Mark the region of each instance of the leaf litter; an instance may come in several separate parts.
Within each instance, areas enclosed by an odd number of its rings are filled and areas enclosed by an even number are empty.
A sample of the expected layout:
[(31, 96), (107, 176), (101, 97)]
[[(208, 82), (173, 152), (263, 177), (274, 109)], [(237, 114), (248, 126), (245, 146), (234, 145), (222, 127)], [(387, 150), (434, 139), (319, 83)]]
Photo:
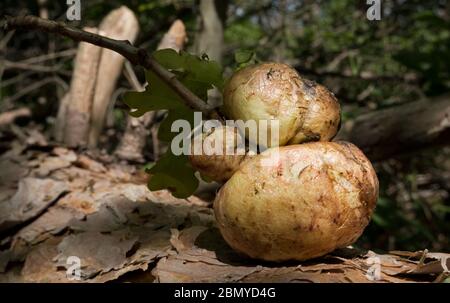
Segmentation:
[[(86, 153), (78, 154), (62, 147), (54, 147), (46, 150), (29, 148), (5, 153), (0, 157), (0, 265), (0, 282), (131, 282), (135, 281), (160, 282), (355, 282), (367, 283), (380, 282), (441, 282), (447, 279), (450, 266), (449, 254), (427, 252), (392, 252), (381, 255), (371, 251), (360, 251), (350, 247), (336, 251), (324, 257), (304, 262), (271, 263), (252, 260), (234, 251), (226, 244), (216, 226), (211, 204), (193, 196), (187, 199), (174, 198), (167, 190), (151, 192), (146, 188), (147, 179), (136, 167), (104, 161)], [(68, 273), (70, 266), (68, 260), (72, 256), (80, 258), (80, 280), (72, 279)], [(379, 274), (375, 278), (368, 273), (378, 270)]]

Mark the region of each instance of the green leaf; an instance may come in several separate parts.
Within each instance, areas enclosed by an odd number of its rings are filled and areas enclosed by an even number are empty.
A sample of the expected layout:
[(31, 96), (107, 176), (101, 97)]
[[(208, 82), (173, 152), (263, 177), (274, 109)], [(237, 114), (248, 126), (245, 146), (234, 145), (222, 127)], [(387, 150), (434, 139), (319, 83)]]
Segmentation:
[(234, 55), (234, 56), (236, 63), (241, 64), (249, 62), (253, 57), (255, 54), (254, 52), (247, 50), (237, 50)]
[(195, 175), (195, 171), (191, 166), (189, 162), (188, 157), (184, 155), (176, 156), (169, 149), (153, 167), (147, 170), (148, 173), (152, 174), (148, 183), (148, 188), (153, 191), (157, 190), (166, 189), (170, 190), (173, 196), (179, 198), (186, 198), (193, 194), (198, 186), (199, 182)]
[(258, 60), (255, 52), (254, 51), (246, 50), (237, 50), (234, 55), (234, 59), (235, 59), (237, 65), (236, 70), (238, 70), (248, 66), (251, 65), (258, 63)]
[(153, 56), (156, 61), (166, 68), (170, 70), (175, 70), (180, 69), (184, 66), (183, 61), (184, 61), (181, 55), (173, 49), (161, 49), (163, 50), (158, 50), (153, 53)]
[[(144, 92), (130, 92), (124, 95), (124, 101), (132, 110), (129, 115), (138, 117), (149, 111), (160, 110), (167, 110), (167, 114), (159, 126), (158, 137), (161, 141), (169, 143), (179, 134), (170, 130), (173, 122), (180, 119), (188, 122), (193, 130), (194, 126), (194, 113), (167, 84), (151, 71), (146, 71), (146, 79), (148, 83)], [(221, 90), (223, 85), (222, 67), (216, 62), (210, 61), (207, 56), (198, 57), (184, 52), (178, 53), (170, 48), (153, 52), (155, 60), (175, 75), (176, 78), (201, 99), (207, 100), (207, 91), (215, 87)], [(175, 197), (185, 198), (191, 195), (198, 186), (198, 180), (193, 169), (190, 164), (187, 155), (175, 156), (169, 149), (165, 155), (155, 163), (148, 165), (145, 171), (152, 175), (148, 184), (149, 190), (156, 190), (169, 189)]]
[(386, 228), (389, 226), (389, 223), (381, 216), (376, 213), (374, 213), (372, 217), (373, 222), (377, 225), (381, 227)]
[(179, 132), (172, 132), (171, 129), (172, 123), (177, 120), (184, 120), (188, 121), (191, 126), (191, 130), (193, 128), (194, 120), (194, 112), (189, 110), (180, 110), (176, 111), (169, 111), (165, 119), (161, 123), (158, 132), (158, 139), (165, 142), (171, 142), (172, 140)]
[(177, 73), (181, 76), (180, 80), (199, 82), (203, 84), (208, 88), (212, 88), (212, 84), (219, 89), (222, 89), (223, 85), (222, 68), (218, 62), (209, 60), (205, 57), (201, 58), (183, 51), (179, 53), (172, 49), (162, 49), (164, 50), (159, 50), (153, 53), (153, 57), (163, 66), (169, 70)]
[[(183, 52), (178, 53), (172, 49), (164, 49), (153, 52), (153, 57), (164, 67), (170, 71), (189, 89), (201, 99), (206, 100), (207, 96), (207, 91), (215, 87), (222, 90), (224, 81), (223, 79), (221, 66), (216, 62), (203, 59), (199, 57)], [(146, 71), (146, 79), (148, 83), (144, 92), (129, 92), (124, 95), (124, 102), (133, 110), (129, 113), (133, 116), (138, 117), (149, 111), (168, 109), (166, 110), (188, 110), (178, 95), (163, 81), (155, 74), (151, 71)]]
[(189, 110), (188, 107), (183, 104), (179, 96), (164, 82), (155, 74), (151, 71), (146, 71), (146, 79), (148, 83), (144, 92), (129, 92), (124, 95), (124, 101), (132, 110), (129, 114), (135, 117), (143, 116), (146, 112), (158, 110)]
[(200, 175), (201, 179), (207, 183), (210, 183), (214, 181), (213, 179), (207, 176), (204, 176), (206, 175), (200, 173)]

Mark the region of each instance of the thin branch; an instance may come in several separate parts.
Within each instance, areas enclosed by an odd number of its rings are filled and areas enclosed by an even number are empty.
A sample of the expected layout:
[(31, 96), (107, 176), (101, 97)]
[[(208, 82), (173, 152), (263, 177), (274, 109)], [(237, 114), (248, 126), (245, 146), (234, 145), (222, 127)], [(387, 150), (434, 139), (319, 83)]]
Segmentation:
[(12, 85), (18, 82), (20, 82), (27, 77), (36, 73), (36, 71), (32, 71), (28, 70), (29, 71), (22, 72), (15, 76), (3, 81), (0, 77), (0, 88), (3, 88), (7, 86)]
[(63, 87), (63, 88), (66, 92), (68, 90), (68, 86), (60, 77), (54, 76), (55, 77), (50, 77), (34, 83), (28, 86), (21, 90), (16, 94), (10, 97), (4, 98), (5, 102), (13, 102), (17, 100), (31, 92), (41, 87), (50, 83), (54, 83), (58, 84)]
[(39, 72), (44, 73), (54, 73), (56, 72), (65, 75), (70, 75), (70, 73), (61, 70), (62, 65), (49, 66), (30, 64), (18, 62), (13, 62), (6, 60), (2, 63), (4, 63), (4, 68), (7, 69), (12, 69), (27, 70)]
[(218, 113), (213, 109), (209, 105), (194, 94), (187, 88), (170, 72), (153, 59), (144, 49), (138, 48), (132, 45), (127, 41), (120, 41), (84, 31), (67, 25), (62, 22), (58, 22), (39, 18), (34, 16), (22, 16), (20, 17), (6, 17), (4, 23), (3, 27), (5, 31), (17, 29), (22, 29), (44, 31), (50, 33), (55, 33), (72, 39), (76, 41), (82, 41), (115, 51), (123, 56), (133, 64), (142, 66), (147, 69), (153, 71), (162, 80), (168, 85), (185, 101), (186, 105), (195, 110), (200, 111), (207, 117), (219, 117)]
[(130, 63), (129, 62), (125, 62), (125, 65), (124, 74), (126, 78), (132, 87), (135, 91), (141, 92), (145, 90), (144, 86), (140, 83)]
[(31, 116), (31, 110), (28, 108), (23, 107), (18, 109), (6, 112), (0, 114), (0, 127), (11, 124), (12, 123), (18, 118), (29, 117)]
[(10, 31), (0, 42), (0, 51), (3, 51), (6, 47), (6, 46), (12, 37), (14, 35), (15, 31)]
[(63, 57), (73, 57), (76, 53), (77, 49), (69, 49), (58, 52), (51, 53), (35, 57), (33, 57), (19, 61), (19, 63), (30, 64), (35, 64), (50, 60), (51, 60)]

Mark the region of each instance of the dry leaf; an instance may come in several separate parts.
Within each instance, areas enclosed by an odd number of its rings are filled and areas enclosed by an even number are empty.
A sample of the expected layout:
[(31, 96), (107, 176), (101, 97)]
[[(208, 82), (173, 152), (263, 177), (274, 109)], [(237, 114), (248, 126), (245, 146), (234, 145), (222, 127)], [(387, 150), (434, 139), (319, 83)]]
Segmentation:
[(20, 181), (18, 190), (14, 196), (8, 201), (0, 204), (0, 231), (3, 231), (29, 220), (39, 215), (48, 207), (58, 199), (61, 195), (67, 191), (67, 187), (65, 183), (48, 179), (25, 178)]

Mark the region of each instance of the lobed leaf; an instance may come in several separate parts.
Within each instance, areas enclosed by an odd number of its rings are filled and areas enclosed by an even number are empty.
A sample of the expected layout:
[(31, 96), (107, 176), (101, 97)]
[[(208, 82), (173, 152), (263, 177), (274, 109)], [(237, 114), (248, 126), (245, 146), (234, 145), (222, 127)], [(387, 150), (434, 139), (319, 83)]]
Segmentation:
[(164, 189), (170, 190), (173, 196), (179, 198), (187, 198), (197, 189), (199, 182), (195, 175), (195, 171), (191, 166), (188, 160), (188, 157), (184, 155), (176, 156), (168, 149), (165, 155), (163, 155), (159, 161), (149, 169), (145, 171), (152, 175), (148, 183), (148, 188), (153, 191)]
[[(176, 93), (152, 71), (146, 71), (146, 79), (148, 83), (144, 92), (130, 92), (125, 94), (124, 101), (131, 109), (130, 114), (135, 117), (141, 116), (147, 112), (157, 110), (168, 110), (167, 114), (161, 123), (158, 132), (158, 138), (162, 141), (169, 143), (179, 134), (171, 131), (172, 123), (179, 119), (188, 121), (192, 130), (194, 121), (194, 111), (187, 107)], [(221, 67), (216, 61), (211, 61), (205, 56), (199, 57), (183, 51), (179, 53), (172, 49), (164, 49), (154, 52), (153, 56), (157, 62), (174, 74), (176, 78), (201, 99), (207, 100), (207, 91), (215, 87), (222, 91), (224, 82)], [(175, 156), (169, 149), (163, 157), (146, 170), (152, 176), (148, 184), (150, 190), (169, 189), (176, 198), (185, 198), (191, 195), (198, 186), (198, 180), (193, 169), (190, 164), (187, 155)]]

